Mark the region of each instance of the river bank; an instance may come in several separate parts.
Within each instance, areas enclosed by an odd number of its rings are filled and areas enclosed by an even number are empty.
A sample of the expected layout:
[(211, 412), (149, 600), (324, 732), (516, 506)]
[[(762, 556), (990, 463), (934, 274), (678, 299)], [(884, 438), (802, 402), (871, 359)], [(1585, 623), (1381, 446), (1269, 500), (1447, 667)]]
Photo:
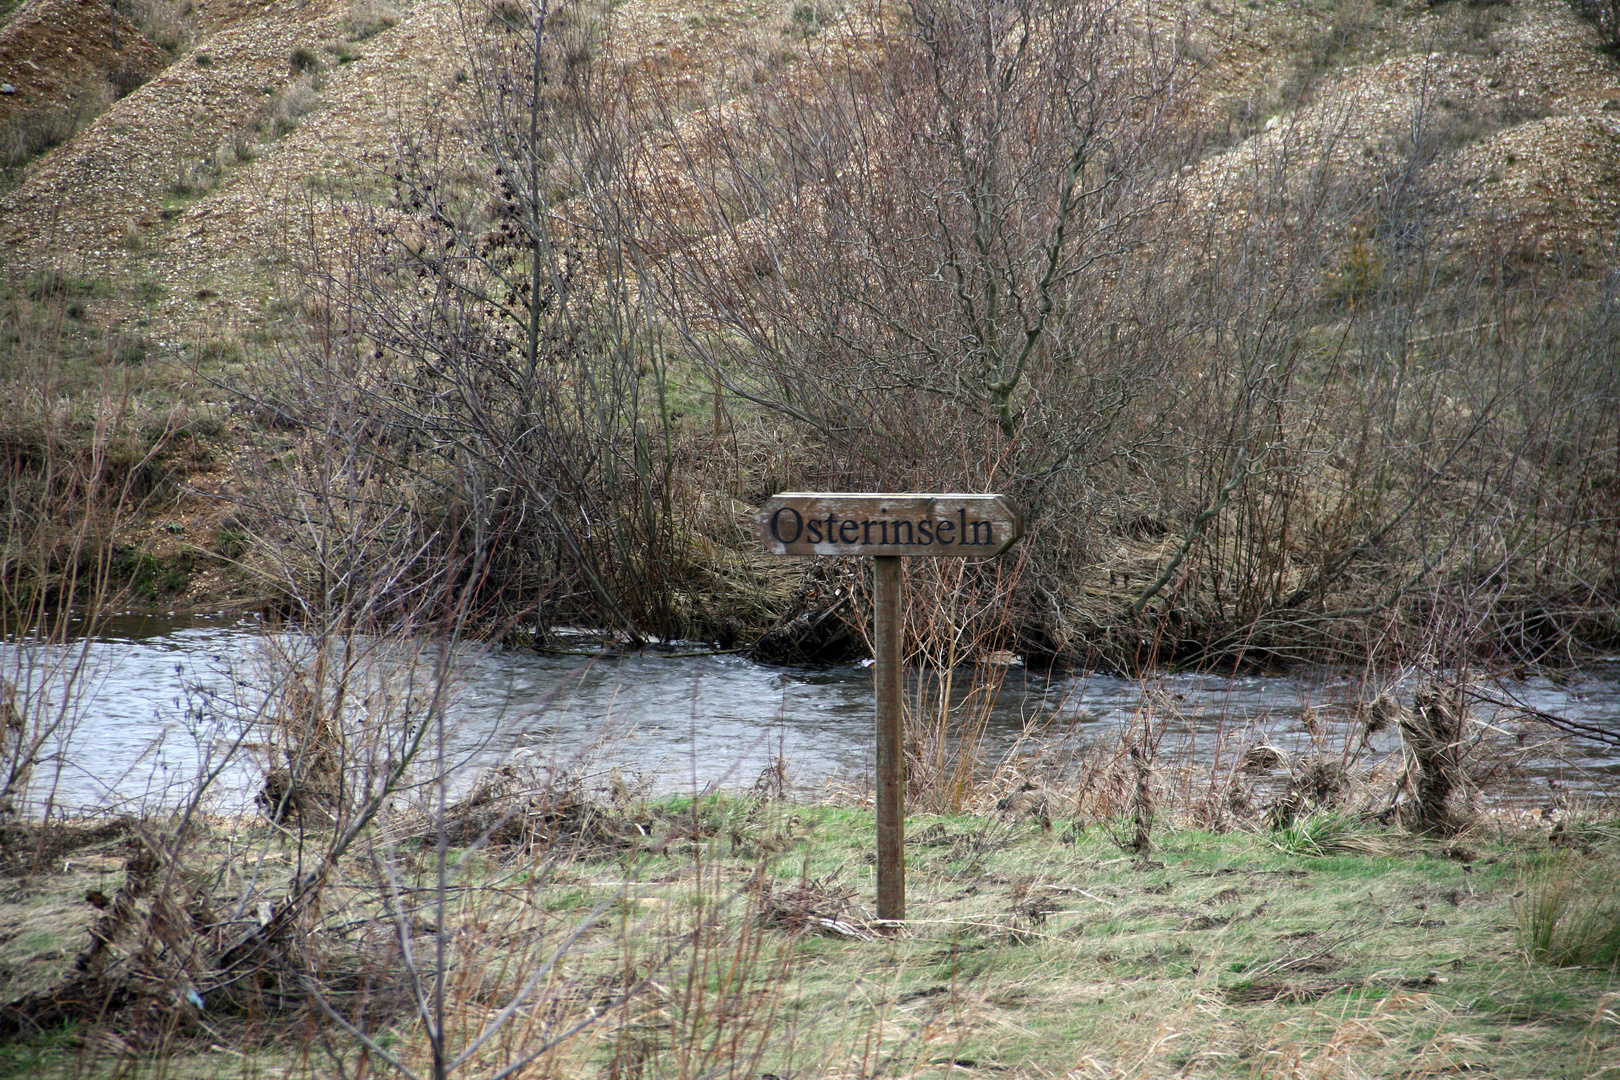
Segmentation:
[[(865, 655), (865, 569), (844, 561), (771, 559), (756, 548), (749, 517), (780, 490), (1004, 492), (1030, 522), (1026, 540), (996, 564), (949, 569), (909, 559), (910, 645), (935, 667), (1002, 652), (1114, 672), (1283, 669), (1292, 664), (1576, 665), (1619, 647), (1616, 271), (1610, 253), (1614, 60), (1564, 2), (1099, 6), (1022, 8), (1046, 56), (1008, 48), (1006, 71), (927, 71), (974, 51), (929, 52), (933, 24), (885, 4), (760, 4), (722, 14), (677, 0), (569, 4), (566, 18), (524, 16), (531, 49), (512, 55), (509, 21), (428, 0), (380, 16), (331, 1), (247, 16), (231, 3), (190, 17), (163, 66), (54, 150), (7, 165), (9, 239), (0, 301), (5, 521), (0, 616), (10, 628), (71, 604), (240, 605), (295, 619), (458, 620), (457, 633), (541, 640), (558, 627), (591, 626), (630, 640), (703, 639), (781, 662), (845, 662)], [(569, 92), (528, 106), (556, 145), (514, 151), (503, 133), (532, 126), (477, 106), (523, 71)], [(1052, 70), (1108, 72), (1109, 94), (1072, 86), (1074, 111), (1044, 112)], [(953, 130), (973, 130), (986, 160), (915, 157)], [(1013, 27), (987, 7), (945, 22), (963, 42)], [(1098, 130), (1116, 133), (1083, 184), (1068, 155)], [(995, 91), (1005, 108), (952, 118), (954, 107)], [(957, 214), (981, 196), (1028, 215)], [(331, 156), (333, 146), (366, 147), (375, 169)], [(807, 130), (838, 133), (835, 151), (795, 141)], [(455, 164), (399, 148), (457, 145)], [(512, 274), (548, 277), (552, 289), (503, 285)], [(56, 24), (28, 17), (5, 26), (32, 35)], [(844, 121), (818, 115), (837, 86)], [(420, 261), (432, 247), (480, 258)], [(207, 99), (204, 118), (171, 104)]]
[[(1131, 805), (1016, 804), (975, 814), (914, 814), (908, 826), (908, 922), (902, 930), (876, 924), (871, 913), (873, 824), (869, 805), (801, 803), (761, 795), (577, 800), (559, 789), (532, 789), (469, 818), (466, 804), (433, 829), (420, 814), (377, 819), (360, 845), (323, 864), (335, 834), (211, 818), (126, 820), (62, 830), (35, 871), (0, 881), (0, 1076), (329, 1076), (429, 1070), (436, 1051), (474, 1075), (584, 1076), (1279, 1077), (1300, 1075), (1613, 1077), (1620, 1052), (1620, 923), (1609, 887), (1620, 869), (1620, 829), (1608, 815), (1484, 819), (1461, 834), (1435, 839), (1334, 814), (1305, 817), (1286, 829), (1197, 830), (1166, 806), (1137, 851)], [(296, 895), (316, 865), (322, 866), (318, 902)]]
[[(965, 687), (912, 686), (914, 705), (944, 690), (942, 711), (914, 710), (908, 721), (908, 922), (900, 929), (874, 918), (872, 790), (861, 763), (830, 784), (810, 767), (831, 737), (870, 742), (868, 672), (771, 668), (730, 656), (621, 655), (591, 662), (364, 634), (320, 642), (240, 624), (145, 627), (111, 621), (113, 638), (58, 637), (83, 681), (119, 652), (143, 658), (102, 681), (112, 700), (160, 716), (172, 691), (171, 727), (197, 756), (170, 759), (135, 799), (107, 798), (116, 757), (85, 724), (33, 782), (61, 784), (70, 760), (102, 777), (105, 810), (88, 818), (0, 816), (0, 1076), (341, 1076), (447, 1068), (550, 1078), (709, 1075), (1120, 1077), (1482, 1073), (1592, 1080), (1608, 1076), (1620, 1039), (1620, 918), (1611, 893), (1620, 847), (1613, 807), (1560, 777), (1530, 777), (1534, 802), (1514, 801), (1536, 730), (1487, 713), (1431, 679), (1377, 693), (1348, 679), (1075, 678), (996, 668), (1015, 708), (999, 720), (980, 678), (961, 670)], [(567, 725), (621, 712), (652, 733), (663, 708), (677, 712), (680, 741), (643, 766), (619, 741)], [(484, 727), (455, 711), (482, 686), (502, 723)], [(1615, 679), (1562, 687), (1572, 702)], [(248, 814), (217, 814), (225, 795), (248, 804)], [(812, 731), (788, 705), (803, 693)]]

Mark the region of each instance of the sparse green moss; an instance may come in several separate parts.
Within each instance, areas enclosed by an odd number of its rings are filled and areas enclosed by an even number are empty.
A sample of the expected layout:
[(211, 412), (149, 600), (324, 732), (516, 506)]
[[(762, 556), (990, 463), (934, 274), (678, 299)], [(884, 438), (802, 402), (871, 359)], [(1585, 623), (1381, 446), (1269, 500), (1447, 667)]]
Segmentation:
[(123, 583), (135, 597), (144, 602), (155, 602), (182, 592), (189, 583), (193, 558), (188, 551), (161, 559), (146, 551), (126, 551), (115, 556), (112, 568), (113, 580)]

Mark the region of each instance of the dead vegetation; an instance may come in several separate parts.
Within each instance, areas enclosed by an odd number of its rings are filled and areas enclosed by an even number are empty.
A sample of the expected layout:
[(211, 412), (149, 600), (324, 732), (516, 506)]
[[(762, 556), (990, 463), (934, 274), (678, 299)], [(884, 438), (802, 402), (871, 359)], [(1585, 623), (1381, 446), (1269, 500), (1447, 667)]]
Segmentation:
[[(1493, 662), (1570, 660), (1615, 639), (1615, 591), (1605, 561), (1611, 530), (1613, 275), (1487, 257), (1461, 228), (1464, 189), (1444, 166), (1450, 120), (1419, 77), (1397, 134), (1363, 162), (1351, 115), (1313, 97), (1304, 115), (1215, 154), (1202, 141), (1196, 81), (1186, 54), (1143, 41), (1124, 11), (1026, 4), (919, 7), (902, 19), (851, 7), (808, 53), (723, 109), (694, 107), (611, 64), (614, 24), (593, 9), (533, 10), (523, 24), (475, 19), (469, 97), (397, 156), (386, 210), (364, 191), (328, 207), (353, 246), (333, 263), (310, 255), (311, 337), (231, 391), (298, 411), (306, 449), (354, 458), (374, 489), (418, 506), (417, 529), (475, 545), (489, 620), (599, 622), (631, 636), (758, 640), (764, 657), (837, 660), (853, 651), (862, 620), (858, 575), (817, 570), (790, 594), (777, 571), (747, 568), (746, 507), (778, 488), (1007, 490), (1034, 522), (1016, 571), (975, 571), (948, 583), (917, 566), (912, 580), (951, 613), (910, 628), (914, 655), (930, 665), (1009, 651), (1131, 670), (1166, 661), (1202, 667), (1396, 659), (1430, 647)], [(985, 34), (1011, 44), (987, 69), (967, 44)], [(763, 463), (743, 443), (781, 442)], [(1049, 70), (1075, 73), (1054, 92)]]
[[(1490, 662), (1569, 662), (1617, 640), (1613, 573), (1613, 274), (1574, 206), (1521, 223), (1529, 127), (1569, 120), (1520, 103), (1507, 68), (1522, 51), (1575, 109), (1603, 109), (1576, 72), (1580, 33), (1562, 6), (1336, 5), (1324, 30), (1280, 10), (1191, 12), (1173, 35), (1161, 14), (1099, 4), (1056, 13), (1039, 3), (924, 5), (905, 17), (859, 5), (681, 19), (656, 3), (618, 13), (581, 3), (496, 11), (353, 4), (298, 10), (294, 47), (197, 12), (212, 41), (139, 94), (151, 108), (251, 57), (279, 68), (268, 95), (234, 95), (183, 140), (164, 127), (161, 175), (134, 189), (101, 185), (51, 244), (77, 246), (112, 212), (128, 252), (167, 267), (184, 232), (186, 265), (256, 248), (220, 233), (220, 221), (263, 222), (239, 203), (271, 157), (309, 154), (300, 123), (363, 142), (359, 50), (471, 37), (427, 110), (407, 108), (376, 174), (297, 158), (312, 176), (262, 264), (276, 267), (274, 333), (234, 327), (230, 350), (196, 348), (195, 384), (237, 418), (220, 447), (238, 466), (205, 487), (236, 502), (222, 562), (183, 589), (230, 579), (283, 611), (301, 610), (323, 572), (286, 544), (295, 522), (348, 516), (277, 491), (283, 453), (351, 461), (368, 494), (408, 508), (428, 578), (472, 547), (487, 632), (531, 640), (557, 622), (592, 622), (633, 638), (682, 636), (758, 645), (764, 658), (840, 660), (862, 648), (858, 571), (768, 564), (747, 549), (749, 507), (784, 486), (1008, 490), (1035, 523), (1016, 575), (974, 571), (948, 582), (917, 565), (911, 583), (952, 614), (909, 628), (919, 661), (1003, 653), (1135, 670), (1157, 663), (1238, 666), (1324, 659), (1399, 663), (1433, 645)], [(30, 223), (79, 161), (72, 145), (11, 198), (8, 222)], [(732, 35), (749, 46), (702, 64), (724, 107), (679, 70), (697, 56), (678, 43)], [(219, 301), (242, 267), (171, 294), (166, 320)], [(1263, 100), (1267, 51), (1306, 72), (1283, 100)], [(982, 31), (1010, 45), (987, 69), (965, 43)], [(1211, 128), (1220, 103), (1244, 92), (1236, 135)], [(1035, 94), (1052, 66), (1070, 73), (1061, 94)], [(147, 331), (149, 353), (173, 351), (173, 334)], [(994, 111), (964, 105), (994, 82)], [(16, 224), (20, 252), (44, 234)]]
[[(285, 28), (204, 9), (197, 49), (149, 83), (134, 40), (86, 98), (6, 107), (8, 293), (4, 313), (4, 627), (61, 659), (0, 681), (0, 822), (5, 902), (67, 882), (37, 948), (0, 926), (0, 1043), (61, 1039), (53, 1068), (156, 1073), (234, 1045), (290, 1074), (641, 1076), (1007, 1073), (1091, 1076), (1474, 1071), (1490, 1035), (1504, 1075), (1599, 1074), (1615, 1049), (1613, 827), (1559, 807), (1516, 848), (1481, 826), (1478, 795), (1524, 751), (1463, 675), (1471, 664), (1572, 663), (1617, 643), (1617, 273), (1582, 204), (1536, 201), (1518, 155), (1585, 170), (1609, 128), (1591, 87), (1552, 67), (1532, 102), (1500, 72), (1575, 49), (1547, 5), (1334, 5), (1330, 20), (1206, 7), (1183, 25), (1129, 5), (1016, 2), (808, 5), (768, 11), (420, 1), (297, 6)], [(747, 796), (649, 800), (571, 769), (509, 766), (467, 784), (445, 757), (457, 643), (470, 636), (542, 643), (557, 624), (591, 622), (625, 643), (692, 635), (794, 663), (862, 653), (870, 588), (855, 564), (773, 565), (750, 550), (750, 508), (779, 489), (1005, 489), (1035, 522), (1027, 543), (996, 565), (912, 563), (907, 754), (916, 917), (898, 936), (865, 909), (866, 808), (786, 804), (781, 762)], [(210, 821), (207, 772), (173, 814), (71, 827), (18, 812), (76, 715), (41, 678), (81, 678), (61, 616), (184, 591), (127, 533), (152, 500), (203, 493), (221, 526), (211, 553), (290, 622), (231, 718), (230, 756), (263, 743), (262, 822)], [(1128, 731), (1077, 746), (1035, 726), (1005, 755), (985, 739), (990, 700), (1018, 657), (1131, 670), (1347, 660), (1426, 676), (1374, 701), (1352, 739), (1291, 754), (1255, 740), (1195, 768), (1172, 699), (1148, 696)], [(184, 375), (232, 425), (143, 392), (219, 291), (255, 295), (253, 320), (197, 334)], [(367, 62), (454, 42), (396, 109)], [(165, 140), (130, 184), (107, 183), (110, 139), (152, 130)], [(178, 54), (192, 39), (181, 8), (148, 3), (145, 37)], [(187, 283), (158, 307), (120, 276), (139, 262)], [(1522, 988), (1525, 958), (1559, 968), (1564, 1005)], [(355, 158), (334, 164), (309, 149), (332, 130), (354, 135)], [(173, 477), (201, 474), (213, 440), (230, 469), (180, 492)], [(173, 104), (206, 83), (221, 104), (192, 115)], [(1276, 47), (1290, 66), (1279, 81), (1244, 51)], [(1608, 191), (1594, 179), (1567, 185), (1595, 206)]]
[[(0, 889), (0, 919), (17, 920), (16, 888), (77, 890), (79, 939), (56, 980), (0, 1005), (6, 1039), (27, 1045), (58, 1029), (74, 1032), (43, 1059), (48, 1068), (189, 1068), (220, 1041), (288, 1075), (340, 1075), (366, 1057), (398, 1072), (526, 1069), (548, 1076), (596, 1075), (602, 1068), (766, 1070), (864, 1060), (905, 1076), (936, 1076), (942, 1062), (989, 1061), (1020, 1075), (1072, 1063), (1075, 980), (1087, 986), (1086, 1046), (1132, 1076), (1193, 1059), (1132, 1035), (1126, 1015), (1139, 968), (1157, 971), (1164, 1008), (1204, 1010), (1203, 1043), (1224, 1055), (1295, 1052), (1367, 1062), (1408, 1029), (1401, 1001), (1416, 994), (1444, 1009), (1463, 996), (1497, 1002), (1483, 1011), (1449, 1011), (1437, 1039), (1504, 1033), (1495, 1061), (1549, 1064), (1569, 1046), (1560, 1033), (1509, 1022), (1550, 1007), (1521, 992), (1523, 962), (1554, 964), (1576, 1027), (1598, 1017), (1579, 1045), (1600, 1059), (1620, 1036), (1601, 1019), (1614, 917), (1589, 887), (1615, 858), (1613, 829), (1600, 818), (1567, 816), (1556, 833), (1496, 823), (1440, 846), (1420, 826), (1396, 836), (1349, 808), (1388, 797), (1359, 774), (1285, 827), (1266, 824), (1264, 811), (1210, 833), (1197, 827), (1202, 808), (1165, 772), (1143, 773), (1127, 748), (1099, 747), (1044, 784), (987, 775), (973, 814), (917, 815), (907, 842), (913, 918), (900, 934), (874, 920), (860, 852), (871, 842), (870, 809), (736, 796), (652, 799), (584, 786), (576, 776), (504, 769), (456, 800), (430, 786), (437, 809), (379, 815), (348, 848), (331, 822), (286, 828), (186, 814), (53, 831), (49, 855)], [(1341, 1047), (1334, 1033), (1292, 1031), (1322, 1003), (1372, 1039)], [(1115, 802), (1074, 783), (1101, 770), (1118, 773)], [(1144, 782), (1156, 800), (1151, 846), (1138, 844)], [(1287, 1022), (1268, 1034), (1247, 1036), (1245, 1014)], [(79, 863), (104, 866), (90, 888), (63, 868)], [(1020, 1034), (1009, 1042), (1003, 1016), (1018, 1015)], [(1584, 854), (1557, 843), (1563, 834), (1581, 837)], [(1286, 791), (1311, 784), (1308, 766)], [(1225, 1074), (1211, 1058), (1196, 1073)]]
[(1571, 7), (1584, 18), (1590, 21), (1600, 37), (1605, 48), (1612, 52), (1620, 50), (1620, 5), (1611, 0), (1570, 0)]
[[(160, 1069), (208, 1055), (221, 1041), (300, 1075), (347, 1075), (365, 1058), (402, 1073), (578, 1076), (636, 1066), (658, 1072), (785, 1068), (784, 1060), (889, 1062), (888, 1069), (928, 1076), (942, 1039), (978, 1040), (973, 1023), (951, 1036), (914, 1011), (962, 1004), (967, 1017), (1015, 983), (1114, 978), (1121, 964), (1162, 962), (1127, 949), (1110, 925), (1159, 935), (1216, 934), (1210, 953), (1167, 952), (1192, 969), (1190, 994), (1237, 1008), (1306, 1006), (1322, 997), (1441, 985), (1419, 972), (1390, 977), (1376, 953), (1347, 975), (1359, 938), (1347, 933), (1256, 958), (1246, 943), (1272, 903), (1299, 915), (1295, 878), (1322, 872), (1311, 859), (1413, 860), (1413, 872), (1377, 903), (1407, 906), (1402, 890), (1465, 874), (1450, 892), (1420, 903), (1461, 908), (1478, 882), (1507, 893), (1514, 848), (1464, 819), (1483, 764), (1516, 746), (1510, 730), (1460, 709), (1436, 721), (1408, 721), (1392, 693), (1336, 748), (1318, 727), (1309, 754), (1216, 753), (1214, 768), (1192, 765), (1194, 731), (1168, 695), (1146, 694), (1134, 723), (1116, 739), (1080, 746), (1033, 731), (1007, 752), (990, 754), (974, 702), (913, 716), (914, 816), (907, 852), (918, 903), (899, 934), (869, 911), (871, 811), (857, 791), (821, 806), (784, 801), (781, 762), (764, 772), (751, 794), (650, 798), (589, 760), (538, 762), (520, 757), (475, 778), (460, 775), (445, 732), (459, 671), (453, 646), (469, 617), (457, 575), (405, 606), (342, 577), (324, 628), (277, 634), (237, 699), (207, 698), (187, 720), (196, 730), (233, 733), (172, 810), (109, 822), (5, 821), (5, 856), (0, 935), (0, 1031), (14, 1044), (56, 1040), (48, 1060), (65, 1068)], [(211, 784), (252, 744), (265, 759), (261, 820), (220, 821), (203, 812)], [(1531, 842), (1603, 860), (1613, 837), (1565, 812), (1556, 831)], [(13, 699), (25, 727), (5, 744), (12, 776), (27, 773), (41, 696), (37, 682)], [(855, 1004), (846, 967), (873, 959), (817, 950), (892, 949), (869, 1005)], [(1044, 1013), (1017, 1054), (1052, 1065), (1073, 1049)], [(1574, 940), (1569, 902), (1555, 898), (1523, 912), (1550, 911), (1555, 942)], [(1387, 914), (1356, 932), (1369, 939), (1438, 921)], [(1414, 691), (1412, 714), (1463, 698), (1437, 682)], [(1368, 879), (1359, 868), (1334, 886), (1359, 905)], [(1029, 969), (981, 984), (990, 960)], [(1372, 742), (1394, 723), (1403, 740), (1381, 754)], [(55, 890), (51, 903), (29, 908), (37, 889)], [(1602, 944), (1578, 962), (1601, 968)]]

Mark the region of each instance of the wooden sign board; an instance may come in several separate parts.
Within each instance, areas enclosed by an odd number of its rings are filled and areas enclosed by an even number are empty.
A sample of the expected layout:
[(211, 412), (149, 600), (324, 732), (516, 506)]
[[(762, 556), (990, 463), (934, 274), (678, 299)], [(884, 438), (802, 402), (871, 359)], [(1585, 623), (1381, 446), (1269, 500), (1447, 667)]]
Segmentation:
[(888, 494), (807, 492), (780, 494), (770, 499), (754, 518), (764, 548), (778, 555), (995, 557), (1005, 551), (1024, 534), (1024, 519), (1002, 496), (993, 494), (925, 493)]

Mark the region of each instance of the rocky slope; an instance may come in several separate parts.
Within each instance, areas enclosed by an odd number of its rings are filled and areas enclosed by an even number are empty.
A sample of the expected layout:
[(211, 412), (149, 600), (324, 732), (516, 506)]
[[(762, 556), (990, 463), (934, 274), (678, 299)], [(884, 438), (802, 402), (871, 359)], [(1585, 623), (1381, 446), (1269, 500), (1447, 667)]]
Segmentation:
[[(0, 97), (0, 126), (16, 124), (31, 111), (84, 109), (128, 89), (66, 142), (24, 165), (0, 205), (0, 258), (12, 278), (47, 268), (156, 287), (151, 333), (161, 349), (179, 349), (202, 328), (215, 332), (262, 323), (276, 298), (278, 257), (308, 192), (359, 174), (368, 156), (420, 122), (437, 93), (461, 69), (459, 7), (451, 0), (420, 0), (394, 9), (374, 0), (201, 0), (164, 26), (169, 54), (129, 20), (94, 0), (26, 0), (0, 30), (0, 78), (16, 90)], [(1199, 83), (1215, 138), (1232, 144), (1205, 164), (1212, 175), (1229, 168), (1232, 154), (1263, 155), (1305, 128), (1332, 135), (1333, 153), (1371, 167), (1407, 134), (1417, 112), (1437, 116), (1447, 130), (1446, 168), (1469, 193), (1473, 213), (1535, 248), (1593, 255), (1613, 243), (1620, 196), (1620, 70), (1563, 0), (1524, 0), (1509, 4), (1237, 3), (1211, 0), (1182, 12), (1137, 15), (1144, 24), (1179, 34), (1201, 68)], [(793, 21), (785, 6), (633, 0), (615, 8), (612, 49), (672, 82), (701, 88), (742, 53), (781, 46)], [(133, 310), (111, 301), (103, 318), (129, 317)]]
[[(5, 14), (0, 36), (0, 148), (13, 147), (0, 202), (0, 268), (14, 286), (49, 271), (101, 282), (83, 317), (106, 330), (137, 328), (152, 366), (170, 365), (176, 385), (199, 354), (234, 357), (275, 340), (278, 322), (300, 316), (288, 270), (294, 260), (344, 239), (321, 232), (319, 206), (331, 193), (361, 186), (400, 136), (418, 129), (465, 72), (464, 21), (490, 18), (482, 0), (415, 0), (391, 6), (378, 0), (144, 0), (144, 4), (27, 0)], [(1377, 185), (1424, 139), (1423, 168), (1450, 200), (1446, 222), (1491, 258), (1519, 264), (1556, 260), (1580, 276), (1612, 264), (1620, 219), (1620, 67), (1563, 0), (1431, 3), (1427, 0), (1205, 0), (1180, 6), (1138, 3), (1118, 9), (1145, 34), (1170, 36), (1197, 71), (1195, 87), (1210, 147), (1189, 181), (1213, 194), (1244, 171), (1285, 155), (1326, 157), (1343, 173)], [(750, 67), (791, 65), (795, 52), (846, 33), (849, 16), (835, 5), (628, 0), (613, 6), (605, 47), (623, 64), (685, 101), (747, 83)], [(77, 128), (62, 144), (30, 158), (24, 137), (48, 115)], [(185, 388), (193, 404), (224, 401), (203, 383)], [(194, 601), (214, 587), (202, 576), (192, 585)], [(154, 531), (147, 539), (158, 548), (177, 543)]]

